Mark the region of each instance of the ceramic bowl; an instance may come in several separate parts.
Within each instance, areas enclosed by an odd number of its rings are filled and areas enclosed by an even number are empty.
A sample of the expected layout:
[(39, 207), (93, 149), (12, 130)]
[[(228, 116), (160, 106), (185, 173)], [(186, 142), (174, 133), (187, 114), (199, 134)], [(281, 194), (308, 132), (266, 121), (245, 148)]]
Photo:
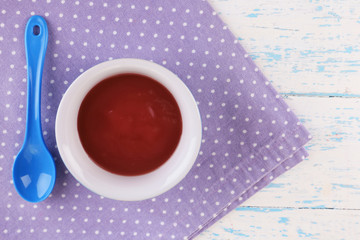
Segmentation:
[[(159, 65), (149, 61), (137, 59), (118, 59), (101, 63), (89, 69), (83, 73), (73, 82), (64, 95), (58, 109), (55, 129), (57, 145), (59, 152), (64, 163), (70, 172), (79, 182), (90, 190), (98, 194), (111, 199), (127, 201), (134, 201), (143, 200), (157, 196), (167, 191), (176, 185), (187, 175), (194, 163), (197, 157), (201, 142), (201, 120), (197, 105), (191, 93), (184, 83), (173, 73), (167, 69)], [(106, 78), (122, 73), (133, 73), (147, 76), (157, 81), (167, 88), (172, 94), (177, 102), (180, 109), (183, 125), (182, 134), (178, 146), (168, 161), (152, 172), (143, 175), (135, 176), (123, 176), (111, 173), (103, 169), (94, 163), (88, 156), (81, 144), (77, 128), (77, 120), (79, 108), (84, 98), (91, 89), (98, 83)]]

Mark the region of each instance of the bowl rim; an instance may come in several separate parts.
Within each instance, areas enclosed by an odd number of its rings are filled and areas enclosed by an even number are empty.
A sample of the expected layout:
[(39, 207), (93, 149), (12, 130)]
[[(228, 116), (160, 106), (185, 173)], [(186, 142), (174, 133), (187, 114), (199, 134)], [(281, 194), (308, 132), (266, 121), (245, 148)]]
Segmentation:
[[(200, 114), (195, 99), (185, 84), (174, 73), (162, 66), (153, 62), (141, 59), (127, 58), (122, 58), (103, 62), (88, 69), (75, 79), (66, 91), (59, 105), (56, 117), (55, 128), (55, 133), (57, 145), (60, 155), (66, 167), (76, 180), (90, 190), (100, 195), (111, 199), (127, 201), (136, 201), (148, 199), (159, 195), (171, 189), (185, 177), (192, 167), (197, 157), (200, 148), (202, 136), (202, 130)], [(136, 176), (124, 176), (111, 173), (101, 168), (90, 159), (82, 147), (77, 130), (77, 115), (80, 105), (88, 91), (101, 81), (111, 76), (122, 73), (132, 73), (145, 75), (157, 81), (168, 89), (175, 99), (180, 109), (183, 125), (183, 131), (178, 145), (172, 156), (165, 163), (155, 170), (147, 174)]]

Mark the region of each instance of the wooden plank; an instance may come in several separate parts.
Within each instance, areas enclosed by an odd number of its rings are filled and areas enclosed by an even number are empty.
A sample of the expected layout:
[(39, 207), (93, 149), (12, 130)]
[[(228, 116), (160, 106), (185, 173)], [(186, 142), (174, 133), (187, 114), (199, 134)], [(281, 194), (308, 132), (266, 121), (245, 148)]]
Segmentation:
[(229, 216), (220, 221), (215, 225), (198, 236), (195, 240), (229, 240), (258, 239), (276, 240), (285, 239), (325, 239), (338, 240), (359, 239), (360, 233), (360, 211), (356, 210), (337, 210), (321, 209), (317, 210), (303, 209), (289, 209), (267, 208), (238, 208), (229, 214)]
[[(325, 151), (341, 147), (360, 143), (360, 98), (333, 98), (325, 97), (321, 98), (317, 97), (312, 97), (284, 96), (285, 100), (308, 129), (312, 133), (313, 139), (306, 148), (311, 151)], [(360, 150), (357, 155), (360, 156)]]
[(226, 239), (233, 240), (246, 238), (253, 239), (297, 239), (301, 237), (311, 239), (358, 239), (354, 236), (360, 236), (359, 228), (360, 212), (360, 99), (354, 98), (339, 98), (297, 97), (291, 96), (286, 98), (287, 102), (312, 134), (314, 139), (307, 145), (310, 155), (308, 159), (277, 179), (267, 187), (256, 194), (235, 211), (230, 213), (200, 236), (197, 240), (214, 239)]
[(252, 197), (249, 201), (245, 202), (244, 206), (274, 206), (279, 207), (310, 208), (314, 209), (323, 208), (348, 209), (360, 209), (360, 176), (359, 155), (360, 143), (328, 150), (310, 151), (309, 159), (297, 166), (293, 169), (277, 179), (266, 188)]
[(360, 7), (358, 0), (341, 1), (337, 0), (319, 1), (309, 1), (297, 0), (289, 1), (267, 0), (250, 1), (244, 0), (209, 0), (220, 16), (228, 25), (265, 74), (279, 91), (286, 93), (309, 93), (315, 95), (319, 93), (330, 95), (360, 96)]
[(247, 206), (261, 206), (307, 208), (335, 208), (360, 209), (360, 99), (352, 98), (328, 98), (306, 97), (288, 97), (286, 100), (292, 109), (297, 109), (295, 111), (313, 136), (312, 141), (306, 146), (310, 155), (308, 159), (277, 179), (271, 184), (253, 197), (244, 204)]
[(360, 106), (360, 99), (350, 98), (325, 98), (303, 97), (290, 97), (286, 100), (295, 111), (313, 136), (313, 140), (306, 147), (309, 151), (310, 156), (307, 160), (300, 164), (289, 172), (277, 179), (265, 189), (245, 203), (249, 206), (263, 206), (321, 208), (341, 208), (360, 209)]
[[(276, 180), (249, 200), (200, 235), (197, 240), (278, 239), (358, 239), (360, 235), (359, 225), (360, 213), (360, 73), (360, 7), (357, 0), (304, 1), (300, 0), (287, 1), (267, 0), (250, 1), (240, 0), (210, 0), (210, 2), (265, 74), (273, 83), (275, 87), (287, 97), (287, 101), (315, 138), (307, 145), (310, 155), (308, 159)], [(328, 98), (327, 96), (344, 97), (348, 98)]]

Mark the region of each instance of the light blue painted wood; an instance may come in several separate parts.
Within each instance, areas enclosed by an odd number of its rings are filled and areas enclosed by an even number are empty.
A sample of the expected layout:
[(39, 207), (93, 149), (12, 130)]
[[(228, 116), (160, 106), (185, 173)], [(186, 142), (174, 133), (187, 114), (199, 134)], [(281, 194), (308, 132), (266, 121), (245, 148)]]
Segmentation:
[(209, 0), (219, 14), (238, 38), (242, 44), (280, 92), (320, 93), (355, 94), (360, 94), (360, 86), (359, 82), (360, 76), (360, 6), (357, 0), (340, 1), (336, 0), (322, 1), (308, 1), (298, 0), (288, 1), (266, 0), (251, 1), (239, 0)]
[(248, 239), (329, 239), (333, 240), (340, 239), (349, 240), (356, 240), (360, 234), (359, 223), (360, 213), (349, 210), (334, 210), (292, 209), (262, 208), (253, 208), (251, 209), (237, 210), (230, 213), (229, 217), (231, 221), (223, 219), (210, 229), (205, 231), (198, 239), (224, 240), (225, 239), (237, 240)]
[(313, 139), (306, 147), (310, 154), (309, 158), (276, 180), (264, 189), (230, 213), (199, 236), (197, 240), (281, 239), (360, 239), (360, 83), (360, 3), (356, 0), (310, 0), (306, 1), (300, 0), (288, 1), (266, 0), (251, 1), (239, 0), (210, 0), (211, 3), (264, 73), (313, 135)]

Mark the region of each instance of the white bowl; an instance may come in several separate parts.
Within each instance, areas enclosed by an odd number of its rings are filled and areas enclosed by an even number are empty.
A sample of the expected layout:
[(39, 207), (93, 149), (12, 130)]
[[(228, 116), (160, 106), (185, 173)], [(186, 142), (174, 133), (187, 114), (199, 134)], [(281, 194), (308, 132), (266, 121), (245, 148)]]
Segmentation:
[[(191, 93), (184, 83), (174, 74), (165, 68), (159, 65), (148, 61), (137, 59), (118, 59), (99, 64), (89, 69), (82, 74), (73, 82), (64, 95), (58, 109), (55, 128), (57, 145), (62, 159), (68, 169), (71, 173), (79, 182), (90, 190), (105, 197), (118, 200), (131, 201), (144, 200), (161, 194), (172, 188), (184, 178), (193, 165), (197, 157), (201, 142), (202, 129), (200, 115), (195, 101)], [(77, 125), (78, 110), (86, 94), (98, 83), (102, 80), (121, 73), (135, 73), (144, 75), (156, 80), (168, 89), (177, 101), (181, 113), (183, 126), (181, 138), (177, 147), (171, 158), (157, 169), (147, 174), (136, 176), (123, 176), (111, 173), (103, 169), (94, 163), (88, 156), (83, 148), (78, 134)]]

